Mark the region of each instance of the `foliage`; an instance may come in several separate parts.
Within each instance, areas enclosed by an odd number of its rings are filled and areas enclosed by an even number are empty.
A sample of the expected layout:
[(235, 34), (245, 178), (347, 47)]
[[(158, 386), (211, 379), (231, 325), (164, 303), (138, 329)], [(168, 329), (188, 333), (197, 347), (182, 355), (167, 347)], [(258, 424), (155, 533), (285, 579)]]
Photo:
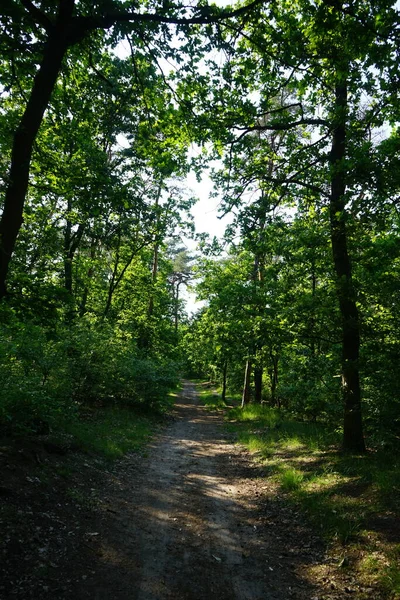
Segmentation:
[[(368, 443), (395, 443), (400, 408), (395, 363), (398, 357), (397, 314), (398, 209), (398, 182), (385, 169), (398, 163), (398, 111), (392, 97), (395, 90), (393, 73), (398, 73), (396, 54), (398, 11), (391, 2), (355, 3), (350, 11), (345, 6), (300, 0), (289, 5), (285, 2), (254, 8), (243, 27), (228, 26), (220, 31), (220, 45), (226, 57), (221, 68), (220, 57), (208, 59), (208, 91), (195, 95), (209, 121), (207, 132), (214, 158), (219, 158), (213, 178), (221, 197), (221, 215), (231, 210), (235, 219), (226, 232), (227, 257), (202, 264), (198, 295), (208, 303), (192, 324), (194, 335), (204, 337), (203, 348), (191, 351), (194, 366), (218, 380), (228, 363), (228, 379), (237, 391), (247, 369), (254, 371), (253, 398), (288, 408), (301, 418), (329, 423), (332, 429), (343, 427), (345, 447), (350, 451), (364, 450), (363, 419)], [(219, 122), (215, 125), (209, 107), (218, 107)]]
[(22, 323), (9, 312), (8, 324), (2, 326), (2, 350), (0, 374), (1, 380), (0, 407), (0, 424), (10, 430), (21, 430), (40, 433), (50, 427), (59, 427), (61, 423), (77, 420), (81, 407), (87, 406), (130, 405), (155, 410), (160, 410), (170, 389), (176, 386), (179, 376), (179, 364), (169, 358), (147, 356), (137, 349), (137, 345), (124, 328), (86, 319), (66, 326), (61, 324), (56, 331), (34, 323)]

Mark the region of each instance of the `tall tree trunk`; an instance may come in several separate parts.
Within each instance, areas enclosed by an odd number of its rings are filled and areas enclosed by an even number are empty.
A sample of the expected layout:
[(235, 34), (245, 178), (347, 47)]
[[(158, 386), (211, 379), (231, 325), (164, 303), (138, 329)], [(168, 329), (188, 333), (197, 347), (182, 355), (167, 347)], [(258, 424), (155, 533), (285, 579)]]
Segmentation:
[(147, 352), (150, 348), (152, 343), (151, 337), (152, 339), (151, 326), (151, 318), (154, 312), (154, 287), (157, 279), (158, 271), (159, 243), (155, 242), (153, 249), (153, 259), (151, 279), (151, 287), (150, 294), (147, 311), (147, 321), (148, 327), (144, 328), (142, 333), (139, 338), (138, 343), (138, 347), (143, 350)]
[(72, 262), (71, 249), (72, 227), (72, 222), (67, 218), (64, 240), (64, 285), (66, 290), (72, 295)]
[(179, 316), (179, 289), (182, 282), (183, 281), (178, 281), (177, 285), (176, 286), (175, 296), (174, 317), (174, 326), (176, 336), (178, 334)]
[[(144, 328), (139, 338), (138, 343), (138, 347), (143, 350), (147, 352), (151, 348), (152, 342), (152, 336), (151, 319), (153, 315), (154, 311), (154, 290), (155, 284), (157, 280), (158, 270), (159, 246), (159, 242), (155, 242), (153, 249), (153, 260), (151, 278), (151, 285), (150, 294), (147, 311), (147, 324), (148, 326)], [(177, 327), (176, 323), (174, 327)]]
[(222, 398), (222, 402), (225, 403), (226, 401), (226, 397), (227, 377), (227, 373), (228, 361), (225, 361), (223, 367), (223, 373)]
[(347, 245), (347, 236), (345, 215), (346, 167), (344, 163), (346, 152), (347, 83), (343, 73), (337, 73), (337, 80), (335, 90), (335, 120), (330, 157), (331, 171), (330, 218), (333, 259), (336, 273), (336, 290), (340, 308), (342, 327), (342, 389), (344, 404), (344, 432), (343, 445), (345, 450), (349, 451), (364, 452), (365, 448), (363, 433), (361, 407), (361, 396), (359, 370), (360, 326), (354, 286), (352, 280), (352, 270)]
[(316, 319), (315, 318), (315, 306), (316, 286), (317, 282), (316, 277), (315, 264), (315, 260), (313, 257), (311, 266), (312, 290), (312, 315), (310, 321), (310, 327), (309, 327), (311, 335), (311, 355), (314, 359), (316, 352), (315, 328)]
[[(73, 226), (67, 215), (67, 219), (64, 238), (64, 287), (72, 297), (73, 291), (73, 262), (75, 254), (78, 248), (84, 232), (85, 227), (84, 224), (80, 223), (76, 231), (72, 231)], [(68, 205), (67, 209), (68, 213), (72, 210), (72, 205), (70, 200), (68, 200)]]
[(261, 404), (262, 400), (262, 384), (263, 370), (261, 366), (255, 368), (254, 373), (255, 398), (255, 402)]
[(92, 238), (91, 242), (90, 253), (91, 264), (87, 272), (87, 280), (84, 289), (79, 309), (79, 314), (82, 318), (86, 312), (87, 302), (89, 294), (89, 283), (92, 278), (94, 273), (94, 269), (93, 264), (96, 257), (96, 250), (97, 246), (95, 238)]
[(277, 399), (276, 393), (278, 382), (278, 361), (279, 363), (278, 355), (271, 350), (270, 354), (272, 365), (270, 373), (271, 389), (271, 404), (274, 406), (276, 403), (280, 409), (280, 404), (279, 399)]
[(252, 366), (251, 361), (249, 358), (246, 362), (245, 373), (244, 383), (242, 396), (242, 400), (241, 407), (244, 408), (244, 406), (250, 402), (250, 386)]
[(116, 251), (115, 261), (110, 281), (108, 287), (107, 297), (106, 304), (104, 310), (103, 315), (104, 319), (108, 314), (112, 304), (113, 294), (115, 290), (116, 286), (116, 282), (118, 279), (118, 269), (120, 262), (121, 237), (121, 227), (119, 224), (118, 233), (118, 243)]
[(154, 310), (154, 287), (157, 280), (158, 268), (159, 244), (157, 241), (154, 246), (153, 253), (152, 278), (151, 276), (152, 283), (152, 287), (150, 295), (149, 303), (148, 308), (148, 317), (152, 317)]
[(159, 246), (159, 242), (158, 237), (160, 220), (159, 205), (162, 189), (161, 183), (158, 188), (154, 206), (156, 210), (156, 226), (155, 241), (153, 251), (152, 278), (151, 276), (152, 286), (149, 302), (148, 309), (148, 316), (151, 317), (154, 311), (154, 287), (157, 280), (158, 270)]
[[(261, 317), (265, 309), (263, 301), (257, 296), (257, 290), (263, 282), (264, 276), (264, 266), (265, 256), (261, 253), (256, 253), (254, 259), (254, 273), (253, 277), (255, 288), (257, 302), (255, 308), (257, 316)], [(261, 404), (262, 398), (262, 387), (263, 367), (258, 365), (254, 369), (254, 399), (256, 403)], [(255, 337), (254, 343), (255, 345), (255, 351), (256, 355), (262, 352), (263, 342), (259, 333)], [(265, 228), (266, 215), (264, 211), (260, 217), (260, 228), (263, 232)]]
[(58, 23), (49, 35), (39, 69), (34, 79), (32, 91), (24, 113), (14, 136), (8, 185), (5, 195), (3, 212), (0, 222), (0, 299), (6, 295), (6, 280), (12, 254), (14, 250), (17, 237), (23, 221), (23, 213), (24, 203), (29, 181), (30, 164), (34, 142), (59, 74), (68, 46), (65, 23)]

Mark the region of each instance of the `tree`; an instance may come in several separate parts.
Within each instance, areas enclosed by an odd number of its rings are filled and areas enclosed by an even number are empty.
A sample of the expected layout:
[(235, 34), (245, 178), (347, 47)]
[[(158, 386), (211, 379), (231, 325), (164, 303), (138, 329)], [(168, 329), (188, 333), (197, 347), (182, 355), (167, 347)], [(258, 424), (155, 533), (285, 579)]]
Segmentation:
[[(164, 27), (162, 34), (168, 39), (172, 38), (167, 24), (183, 25), (211, 23), (230, 17), (239, 16), (251, 9), (251, 5), (228, 13), (216, 10), (208, 10), (204, 11), (204, 7), (194, 7), (191, 15), (187, 16), (187, 9), (179, 5), (171, 7), (167, 14), (162, 10), (151, 13), (125, 11), (125, 6), (116, 0), (112, 2), (101, 2), (95, 11), (90, 3), (85, 2), (78, 4), (73, 0), (59, 0), (57, 8), (46, 2), (39, 8), (30, 0), (8, 0), (2, 14), (6, 25), (3, 42), (8, 52), (7, 58), (12, 66), (14, 46), (22, 47), (27, 51), (36, 46), (40, 47), (39, 52), (35, 52), (31, 69), (34, 73), (29, 96), (13, 137), (11, 152), (11, 160), (4, 200), (3, 212), (0, 222), (0, 299), (6, 295), (6, 279), (9, 265), (19, 231), (23, 221), (23, 209), (28, 186), (31, 160), (35, 140), (69, 49), (89, 38), (94, 41), (94, 33), (108, 30), (117, 24), (125, 31), (128, 24), (128, 30), (134, 31), (136, 43), (140, 45), (144, 27), (147, 23), (153, 34), (159, 34), (159, 25)], [(23, 35), (17, 31), (21, 28)], [(37, 37), (38, 43), (34, 42)]]
[[(360, 173), (365, 170), (365, 156), (371, 154), (373, 145), (368, 134), (387, 119), (393, 121), (396, 112), (387, 106), (393, 98), (397, 32), (395, 27), (396, 11), (387, 3), (358, 3), (350, 8), (339, 3), (315, 3), (301, 1), (290, 4), (279, 3), (267, 10), (262, 7), (255, 8), (243, 28), (231, 27), (232, 36), (225, 35), (227, 60), (221, 74), (217, 65), (213, 73), (216, 82), (205, 100), (223, 111), (217, 127), (210, 126), (210, 137), (214, 139), (218, 154), (225, 145), (225, 169), (216, 178), (224, 191), (224, 210), (235, 208), (239, 213), (240, 223), (243, 199), (262, 193), (271, 199), (271, 207), (309, 196), (320, 206), (329, 210), (332, 255), (335, 274), (337, 299), (341, 317), (341, 369), (344, 412), (344, 449), (352, 451), (365, 451), (362, 427), (359, 369), (360, 323), (348, 241), (348, 230), (351, 217), (351, 205), (360, 193), (366, 193)], [(270, 132), (283, 133), (278, 149), (271, 143)]]

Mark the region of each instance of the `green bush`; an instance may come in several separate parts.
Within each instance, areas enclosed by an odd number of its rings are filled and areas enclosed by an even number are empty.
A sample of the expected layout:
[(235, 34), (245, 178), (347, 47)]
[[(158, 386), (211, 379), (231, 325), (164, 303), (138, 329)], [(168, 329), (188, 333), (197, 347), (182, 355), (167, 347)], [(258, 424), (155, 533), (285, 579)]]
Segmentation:
[(0, 325), (0, 425), (9, 429), (34, 431), (44, 424), (61, 423), (71, 419), (77, 414), (80, 406), (89, 404), (104, 405), (137, 405), (153, 410), (162, 408), (169, 390), (176, 386), (179, 378), (178, 363), (155, 356), (143, 356), (137, 347), (135, 339), (130, 335), (100, 320), (82, 319), (69, 325), (59, 326), (57, 330), (30, 323), (22, 323), (11, 314), (7, 324)]

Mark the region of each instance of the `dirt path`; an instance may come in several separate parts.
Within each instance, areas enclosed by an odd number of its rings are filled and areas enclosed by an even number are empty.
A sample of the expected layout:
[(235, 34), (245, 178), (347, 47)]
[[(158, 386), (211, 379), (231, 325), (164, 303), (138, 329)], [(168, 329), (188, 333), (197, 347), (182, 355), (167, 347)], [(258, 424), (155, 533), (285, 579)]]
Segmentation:
[[(3, 452), (3, 472), (10, 479), (0, 498), (3, 505), (0, 522), (0, 600), (288, 600), (339, 600), (352, 591), (347, 581), (339, 587), (330, 576), (331, 562), (324, 555), (324, 548), (296, 513), (277, 494), (262, 467), (256, 464), (245, 450), (234, 444), (225, 433), (222, 416), (200, 406), (194, 386), (187, 381), (169, 424), (153, 440), (146, 455), (130, 454), (110, 468), (96, 458), (72, 453), (54, 461), (51, 478), (45, 481), (44, 463), (37, 466), (37, 476), (32, 474), (33, 464), (11, 462)], [(61, 474), (69, 468), (70, 472), (65, 480)], [(17, 455), (21, 462), (25, 455), (18, 451)], [(352, 598), (366, 598), (353, 593)], [(39, 457), (31, 453), (26, 458)]]
[(282, 600), (288, 598), (314, 598), (317, 590), (306, 580), (308, 564), (322, 561), (321, 549), (310, 535), (278, 501), (260, 502), (265, 480), (258, 478), (257, 467), (250, 463), (247, 454), (229, 441), (224, 434), (221, 417), (199, 406), (194, 386), (186, 381), (181, 399), (175, 407), (174, 420), (154, 442), (147, 459), (139, 461), (134, 456), (122, 462), (104, 491), (106, 498), (105, 508), (98, 516), (92, 543), (97, 559), (90, 567), (90, 576), (75, 590), (74, 597), (101, 600), (214, 600)]

